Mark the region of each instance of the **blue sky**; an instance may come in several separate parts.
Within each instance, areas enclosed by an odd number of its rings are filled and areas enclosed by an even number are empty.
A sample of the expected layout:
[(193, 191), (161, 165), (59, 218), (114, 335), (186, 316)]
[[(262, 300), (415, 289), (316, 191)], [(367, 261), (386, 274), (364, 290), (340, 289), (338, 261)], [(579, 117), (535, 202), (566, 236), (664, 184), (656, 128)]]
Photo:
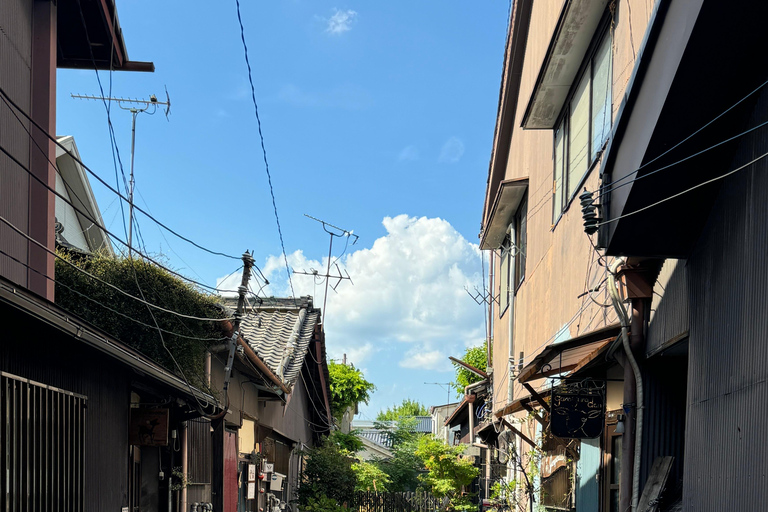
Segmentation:
[[(306, 213), (353, 231), (361, 237), (340, 259), (356, 284), (343, 283), (328, 300), (326, 328), (329, 356), (338, 359), (345, 351), (379, 388), (365, 416), (409, 396), (431, 405), (445, 402), (445, 391), (422, 382), (447, 382), (454, 378), (446, 358), (483, 339), (483, 311), (463, 290), (481, 283), (480, 258), (476, 245), (495, 121), (509, 2), (338, 2), (287, 0), (276, 2), (243, 2), (242, 12), (276, 201), (291, 265), (298, 270), (324, 266), (329, 240), (319, 224), (302, 216)], [(183, 2), (118, 1), (119, 15), (130, 59), (154, 61), (156, 73), (112, 73), (112, 96), (163, 97), (166, 86), (173, 104), (168, 122), (161, 114), (138, 117), (136, 144), (136, 202), (170, 226), (207, 247), (236, 255), (248, 248), (274, 284), (264, 291), (278, 296), (288, 292), (275, 221), (256, 126), (234, 2)], [(112, 184), (116, 179), (103, 104), (72, 99), (70, 93), (99, 94), (94, 71), (59, 70), (57, 133), (74, 136), (84, 161)], [(162, 254), (173, 268), (212, 285), (238, 267), (239, 263), (203, 253), (140, 217), (141, 232), (149, 252)], [(126, 174), (130, 158), (130, 114), (113, 107), (112, 118)], [(92, 183), (107, 226), (122, 234), (119, 206), (110, 192)], [(296, 293), (322, 295), (309, 278), (293, 276)], [(105, 93), (109, 92), (109, 73), (100, 73)]]

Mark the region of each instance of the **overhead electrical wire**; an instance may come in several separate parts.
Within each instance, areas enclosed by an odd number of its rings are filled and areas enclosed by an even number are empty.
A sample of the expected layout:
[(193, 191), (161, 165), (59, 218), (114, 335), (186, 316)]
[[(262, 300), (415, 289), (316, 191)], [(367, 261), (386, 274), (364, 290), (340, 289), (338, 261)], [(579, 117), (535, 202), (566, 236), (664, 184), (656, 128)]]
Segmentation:
[[(118, 236), (106, 228), (103, 224), (98, 222), (93, 216), (78, 207), (70, 200), (57, 191), (37, 176), (27, 167), (8, 151), (4, 147), (0, 146), (0, 151), (10, 158), (20, 168), (27, 173), (40, 184), (73, 208), (73, 209), (106, 233), (128, 248), (130, 246)], [(131, 249), (148, 261), (154, 264), (173, 275), (198, 286), (214, 291), (228, 292), (232, 292), (235, 290), (221, 290), (217, 288), (194, 280), (163, 265), (145, 253), (131, 246)]]
[(244, 51), (245, 60), (247, 67), (253, 105), (254, 107), (261, 147), (274, 213), (287, 275), (291, 290), (292, 296), (295, 296), (291, 275), (290, 267), (288, 263), (276, 202), (267, 156), (261, 122), (259, 114), (251, 67), (248, 54), (248, 49), (245, 37), (240, 8), (240, 1), (236, 0), (237, 14), (238, 22), (240, 27), (241, 39)]
[(170, 310), (141, 299), (102, 279), (77, 266), (25, 233), (19, 228), (5, 218), (0, 215), (0, 221), (17, 233), (42, 249), (46, 252), (94, 280), (138, 302), (142, 303), (160, 311), (182, 318), (199, 321), (206, 321), (219, 322), (225, 320), (234, 320), (234, 317), (221, 318), (199, 317), (191, 315), (187, 315)]
[(738, 167), (726, 173), (698, 184), (682, 191), (660, 200), (638, 209), (628, 213), (620, 215), (614, 218), (608, 219), (597, 224), (598, 227), (607, 224), (612, 223), (624, 218), (637, 214), (683, 195), (694, 190), (717, 181), (725, 178), (750, 166), (760, 160), (768, 156), (768, 152), (765, 153)]
[(43, 133), (55, 144), (72, 158), (111, 192), (115, 194), (123, 201), (130, 205), (132, 204), (135, 210), (141, 213), (161, 227), (182, 240), (210, 254), (225, 257), (231, 259), (240, 260), (241, 257), (213, 250), (201, 245), (194, 241), (182, 235), (159, 220), (130, 200), (100, 177), (97, 173), (92, 170), (80, 159), (74, 155), (55, 138), (37, 123), (29, 114), (19, 107), (7, 93), (0, 86), (0, 95), (8, 101), (13, 107), (17, 111)]

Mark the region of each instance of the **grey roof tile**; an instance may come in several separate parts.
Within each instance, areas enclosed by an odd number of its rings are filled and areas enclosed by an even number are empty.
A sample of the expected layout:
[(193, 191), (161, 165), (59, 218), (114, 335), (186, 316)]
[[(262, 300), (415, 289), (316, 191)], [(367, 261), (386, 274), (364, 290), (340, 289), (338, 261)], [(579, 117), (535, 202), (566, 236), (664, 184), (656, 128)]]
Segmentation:
[(286, 364), (282, 380), (286, 385), (291, 386), (297, 381), (316, 325), (321, 321), (320, 309), (313, 308), (311, 297), (301, 297), (296, 299), (277, 299), (273, 298), (263, 299), (263, 303), (252, 305), (242, 322), (240, 328), (241, 334), (248, 344), (273, 372), (278, 373), (280, 364), (295, 326), (299, 320), (303, 310), (305, 315), (299, 327), (293, 354)]

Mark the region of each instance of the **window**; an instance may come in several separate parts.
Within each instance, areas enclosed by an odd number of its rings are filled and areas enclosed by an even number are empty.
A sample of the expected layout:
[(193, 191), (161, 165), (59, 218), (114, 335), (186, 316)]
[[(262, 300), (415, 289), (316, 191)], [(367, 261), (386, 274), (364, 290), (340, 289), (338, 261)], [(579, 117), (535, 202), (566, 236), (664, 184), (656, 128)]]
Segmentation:
[(499, 274), (500, 316), (503, 315), (510, 303), (512, 296), (516, 295), (517, 291), (525, 276), (525, 268), (527, 245), (527, 197), (524, 197), (519, 206), (502, 244), (501, 249), (500, 269)]
[(611, 112), (612, 100), (612, 47), (610, 33), (605, 33), (594, 52), (590, 54), (582, 73), (576, 82), (555, 129), (554, 138), (553, 213), (553, 225), (576, 194), (579, 186), (598, 156), (610, 132), (612, 120)]

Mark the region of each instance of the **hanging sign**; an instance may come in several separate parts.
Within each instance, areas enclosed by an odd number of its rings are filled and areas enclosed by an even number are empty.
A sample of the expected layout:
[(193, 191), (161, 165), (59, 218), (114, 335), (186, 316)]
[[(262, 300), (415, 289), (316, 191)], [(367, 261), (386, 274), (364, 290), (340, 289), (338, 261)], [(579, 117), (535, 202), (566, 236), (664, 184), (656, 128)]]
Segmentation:
[(133, 445), (142, 446), (164, 446), (168, 445), (168, 435), (169, 413), (169, 409), (131, 408), (130, 413), (129, 444)]
[(597, 438), (602, 434), (605, 418), (605, 382), (587, 379), (582, 381), (562, 384), (553, 388), (551, 398), (551, 433), (555, 436), (565, 438)]

